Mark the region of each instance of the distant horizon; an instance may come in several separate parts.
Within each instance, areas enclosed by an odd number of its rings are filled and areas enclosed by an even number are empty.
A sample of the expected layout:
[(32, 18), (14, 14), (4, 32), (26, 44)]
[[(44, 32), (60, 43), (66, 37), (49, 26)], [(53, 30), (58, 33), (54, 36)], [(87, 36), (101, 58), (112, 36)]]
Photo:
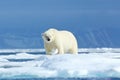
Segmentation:
[(79, 48), (97, 48), (106, 47), (119, 48), (120, 46), (120, 35), (119, 37), (120, 31), (120, 8), (119, 10), (120, 4), (119, 6), (120, 1), (118, 0), (113, 1), (113, 0), (85, 0), (78, 0), (74, 1), (70, 0), (62, 0), (58, 1), (52, 0), (51, 1), (47, 0), (44, 1), (40, 0), (22, 0), (18, 1), (14, 0), (8, 1), (10, 0), (0, 1), (0, 49), (13, 48), (43, 48), (43, 41), (41, 37), (41, 33), (45, 31), (49, 28), (54, 28), (62, 30), (62, 29), (70, 31), (75, 35), (78, 41), (78, 44)]

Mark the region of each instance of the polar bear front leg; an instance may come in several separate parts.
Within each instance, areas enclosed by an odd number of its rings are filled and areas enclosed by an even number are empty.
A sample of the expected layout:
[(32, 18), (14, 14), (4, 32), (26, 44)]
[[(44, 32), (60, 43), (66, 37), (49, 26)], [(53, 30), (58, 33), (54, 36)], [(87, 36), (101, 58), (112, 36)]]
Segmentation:
[(45, 45), (44, 48), (45, 46), (46, 54), (51, 55), (50, 51), (51, 53), (51, 48), (50, 47)]
[(49, 49), (44, 49), (46, 50), (46, 54), (48, 55), (52, 55), (51, 54)]

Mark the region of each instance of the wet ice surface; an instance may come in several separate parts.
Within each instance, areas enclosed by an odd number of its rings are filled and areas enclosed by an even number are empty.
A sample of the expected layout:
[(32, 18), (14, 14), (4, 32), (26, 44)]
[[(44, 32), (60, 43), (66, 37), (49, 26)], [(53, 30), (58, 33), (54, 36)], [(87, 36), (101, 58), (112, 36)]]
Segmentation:
[(100, 78), (107, 77), (115, 77), (120, 78), (120, 53), (119, 51), (120, 49), (84, 49), (80, 49), (78, 55), (67, 54), (59, 55), (47, 55), (43, 54), (44, 52), (44, 50), (34, 50), (33, 52), (35, 53), (30, 53), (32, 52), (30, 49), (29, 51), (23, 50), (24, 51), (19, 50), (18, 52), (15, 50), (13, 50), (15, 54), (4, 55), (8, 52), (10, 52), (9, 50), (5, 52), (0, 51), (0, 78), (48, 78), (52, 77), (57, 78), (55, 77), (68, 78), (87, 78), (96, 77)]

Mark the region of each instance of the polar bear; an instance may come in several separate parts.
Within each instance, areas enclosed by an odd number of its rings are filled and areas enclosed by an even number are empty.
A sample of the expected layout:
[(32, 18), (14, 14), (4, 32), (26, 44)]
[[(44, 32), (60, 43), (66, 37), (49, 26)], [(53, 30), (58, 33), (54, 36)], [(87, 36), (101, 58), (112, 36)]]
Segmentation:
[(78, 54), (78, 46), (77, 41), (75, 37), (71, 32), (63, 30), (61, 31), (60, 31), (56, 29), (52, 28), (50, 29), (49, 29), (43, 33), (42, 32), (42, 36), (44, 43), (44, 48), (45, 46), (46, 54), (52, 55), (50, 54), (54, 53), (51, 51), (56, 50), (58, 51), (55, 53), (59, 54), (70, 53), (74, 54)]

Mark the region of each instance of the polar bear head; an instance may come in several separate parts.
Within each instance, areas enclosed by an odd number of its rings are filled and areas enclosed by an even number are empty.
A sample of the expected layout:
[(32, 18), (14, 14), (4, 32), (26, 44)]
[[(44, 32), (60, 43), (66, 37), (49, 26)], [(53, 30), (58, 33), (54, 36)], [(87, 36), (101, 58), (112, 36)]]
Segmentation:
[(54, 41), (55, 37), (55, 35), (57, 31), (56, 29), (48, 29), (46, 32), (42, 33), (42, 37), (45, 42), (48, 43), (52, 43), (50, 42)]

